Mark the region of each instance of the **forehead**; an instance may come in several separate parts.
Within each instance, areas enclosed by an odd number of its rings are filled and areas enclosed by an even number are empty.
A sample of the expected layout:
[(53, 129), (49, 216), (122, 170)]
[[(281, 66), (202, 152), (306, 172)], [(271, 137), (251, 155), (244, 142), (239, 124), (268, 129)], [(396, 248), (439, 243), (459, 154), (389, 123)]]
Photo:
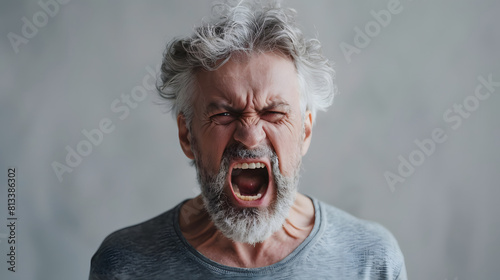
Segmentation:
[(252, 54), (248, 55), (240, 54), (235, 55), (228, 60), (223, 66), (214, 71), (199, 71), (196, 75), (198, 86), (195, 95), (195, 106), (200, 103), (204, 105), (216, 103), (223, 103), (237, 107), (244, 107), (253, 106), (257, 107), (264, 106), (274, 103), (284, 103), (293, 104), (299, 102), (299, 89), (297, 75), (295, 66), (292, 60), (284, 55), (267, 52), (269, 53)]

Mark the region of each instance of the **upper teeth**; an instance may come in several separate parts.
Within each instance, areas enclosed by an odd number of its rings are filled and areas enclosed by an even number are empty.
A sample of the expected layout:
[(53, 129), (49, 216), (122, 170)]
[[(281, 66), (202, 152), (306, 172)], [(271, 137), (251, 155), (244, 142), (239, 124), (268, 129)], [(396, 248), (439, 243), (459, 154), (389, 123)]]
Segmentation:
[(232, 168), (237, 169), (249, 169), (264, 168), (266, 164), (258, 162), (253, 162), (251, 163), (239, 163), (237, 164)]

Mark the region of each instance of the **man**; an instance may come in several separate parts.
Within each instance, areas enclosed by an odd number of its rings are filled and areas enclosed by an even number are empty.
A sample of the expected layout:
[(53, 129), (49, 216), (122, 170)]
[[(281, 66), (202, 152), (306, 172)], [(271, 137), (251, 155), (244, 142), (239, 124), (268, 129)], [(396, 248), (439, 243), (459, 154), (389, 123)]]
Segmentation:
[(197, 29), (191, 37), (173, 41), (167, 46), (162, 67), (160, 94), (169, 101), (177, 120), (181, 148), (196, 168), (202, 192), (200, 196), (182, 203), (163, 214), (146, 222), (116, 232), (107, 237), (92, 259), (90, 279), (395, 279), (407, 279), (403, 257), (397, 243), (390, 233), (379, 225), (357, 219), (333, 207), (297, 192), (300, 164), (310, 145), (314, 120), (317, 110), (325, 110), (332, 102), (334, 89), (332, 68), (320, 52), (318, 40), (306, 40), (295, 24), (294, 11), (272, 3), (267, 5), (242, 2), (235, 5), (225, 4), (216, 5), (212, 19)]

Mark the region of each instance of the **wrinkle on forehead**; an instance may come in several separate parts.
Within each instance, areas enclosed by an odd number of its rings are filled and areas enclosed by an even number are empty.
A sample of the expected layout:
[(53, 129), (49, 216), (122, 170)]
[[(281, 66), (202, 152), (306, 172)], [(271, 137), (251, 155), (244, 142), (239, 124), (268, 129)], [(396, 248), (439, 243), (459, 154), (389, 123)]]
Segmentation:
[[(296, 91), (296, 97), (300, 98), (298, 94), (298, 80), (288, 78), (296, 76), (295, 65), (291, 59), (279, 53), (271, 53), (266, 53), (243, 54), (233, 55), (230, 60), (215, 71), (211, 71), (201, 70), (196, 74), (200, 84), (204, 84), (204, 88), (198, 87), (197, 99), (205, 99), (209, 98), (206, 103), (217, 103), (230, 106), (238, 110), (257, 110), (268, 107), (274, 103), (286, 103), (279, 95), (291, 91)], [(271, 60), (278, 63), (268, 63)], [(279, 71), (275, 68), (279, 66)]]

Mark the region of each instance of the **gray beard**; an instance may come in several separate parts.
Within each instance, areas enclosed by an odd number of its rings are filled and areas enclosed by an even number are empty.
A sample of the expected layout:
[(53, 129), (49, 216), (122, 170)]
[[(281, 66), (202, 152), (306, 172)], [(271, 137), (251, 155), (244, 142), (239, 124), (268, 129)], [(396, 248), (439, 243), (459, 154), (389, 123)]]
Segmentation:
[[(231, 145), (224, 152), (218, 174), (209, 174), (208, 169), (204, 167), (199, 156), (196, 157), (195, 164), (197, 171), (198, 179), (201, 189), (201, 193), (205, 208), (218, 230), (225, 236), (233, 241), (251, 244), (261, 243), (282, 227), (289, 214), (290, 209), (294, 203), (299, 179), (299, 174), (300, 160), (294, 171), (294, 176), (290, 177), (283, 176), (280, 172), (278, 158), (275, 152), (266, 146), (250, 150), (246, 149), (241, 145)], [(229, 164), (232, 159), (244, 159), (261, 158), (266, 157), (270, 158), (272, 172), (276, 189), (276, 199), (266, 208), (241, 208), (233, 206), (230, 199), (223, 190), (228, 178), (229, 170)], [(194, 153), (198, 155), (196, 147)]]

